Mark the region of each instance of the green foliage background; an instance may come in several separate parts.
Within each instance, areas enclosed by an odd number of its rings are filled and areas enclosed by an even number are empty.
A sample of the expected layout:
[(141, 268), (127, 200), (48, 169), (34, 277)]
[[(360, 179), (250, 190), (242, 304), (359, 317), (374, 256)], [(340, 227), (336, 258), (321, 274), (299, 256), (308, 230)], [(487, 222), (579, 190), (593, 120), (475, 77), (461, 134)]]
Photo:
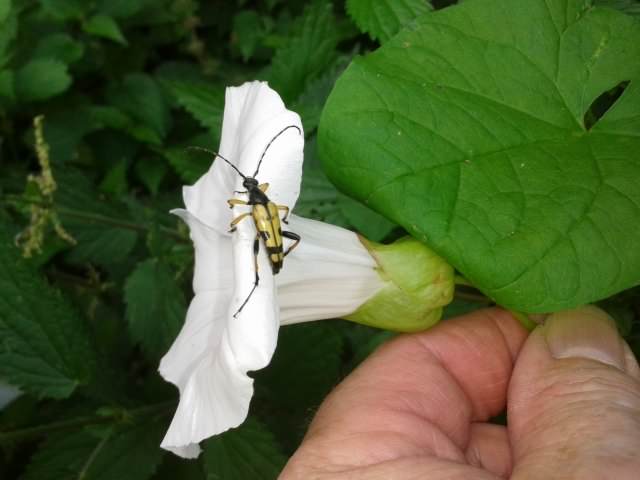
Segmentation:
[[(390, 333), (337, 321), (283, 327), (273, 364), (256, 375), (256, 391), (249, 420), (239, 428), (205, 442), (199, 461), (183, 461), (158, 448), (177, 403), (177, 390), (160, 379), (156, 371), (158, 361), (180, 329), (191, 294), (193, 255), (187, 231), (167, 210), (182, 205), (180, 186), (194, 182), (209, 166), (211, 158), (186, 152), (185, 146), (218, 147), (225, 87), (258, 78), (268, 80), (291, 109), (301, 114), (307, 137), (302, 193), (295, 212), (356, 230), (375, 241), (389, 241), (405, 234), (403, 218), (384, 211), (392, 221), (338, 191), (325, 176), (316, 151), (316, 134), (325, 103), (336, 81), (353, 58), (394, 41), (396, 33), (454, 2), (409, 0), (285, 1), (107, 0), (0, 0), (0, 380), (18, 387), (25, 393), (0, 412), (0, 478), (51, 479), (273, 479), (296, 447), (315, 408), (330, 389)], [(631, 289), (603, 300), (602, 305), (613, 314), (637, 353), (640, 349), (638, 290)], [(445, 315), (459, 314), (492, 303), (472, 289), (460, 291)], [(44, 175), (35, 150), (34, 118), (41, 115), (53, 180)], [(637, 20), (640, 9), (634, 0), (604, 0), (600, 2)], [(346, 153), (361, 132), (342, 127), (346, 137), (336, 141), (334, 148)], [(27, 259), (24, 254), (28, 246), (37, 247)], [(358, 188), (340, 185), (355, 196)]]

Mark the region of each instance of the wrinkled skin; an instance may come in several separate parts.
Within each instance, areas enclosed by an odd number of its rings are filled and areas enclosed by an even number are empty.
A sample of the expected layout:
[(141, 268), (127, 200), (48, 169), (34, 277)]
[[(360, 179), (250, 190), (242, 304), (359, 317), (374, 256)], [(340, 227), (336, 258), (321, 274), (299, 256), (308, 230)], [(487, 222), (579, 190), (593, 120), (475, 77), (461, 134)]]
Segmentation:
[[(318, 411), (301, 446), (288, 463), (279, 480), (318, 480), (501, 479), (637, 479), (640, 471), (640, 375), (637, 362), (616, 331), (612, 320), (594, 306), (552, 315), (530, 335), (506, 312), (492, 308), (444, 322), (427, 332), (401, 336), (380, 348), (330, 394)], [(508, 427), (487, 423), (507, 407)]]

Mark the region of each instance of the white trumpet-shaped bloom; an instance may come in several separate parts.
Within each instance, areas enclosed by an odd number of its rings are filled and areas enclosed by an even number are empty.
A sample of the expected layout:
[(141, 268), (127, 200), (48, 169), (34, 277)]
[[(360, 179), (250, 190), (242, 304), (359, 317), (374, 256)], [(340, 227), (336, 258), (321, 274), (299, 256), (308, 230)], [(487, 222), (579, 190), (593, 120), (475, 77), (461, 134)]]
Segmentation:
[[(160, 374), (180, 389), (180, 400), (176, 413), (161, 446), (183, 457), (194, 458), (200, 453), (199, 441), (241, 424), (246, 417), (253, 392), (253, 379), (246, 373), (266, 367), (275, 350), (279, 325), (348, 315), (381, 290), (384, 284), (376, 272), (376, 262), (352, 232), (330, 225), (292, 215), (289, 224), (282, 227), (302, 236), (301, 244), (285, 258), (283, 269), (274, 277), (262, 241), (258, 257), (259, 285), (241, 312), (234, 319), (234, 314), (249, 294), (254, 284), (254, 267), (253, 244), (257, 232), (251, 216), (240, 222), (235, 233), (228, 233), (231, 219), (251, 210), (249, 206), (238, 205), (229, 209), (226, 201), (231, 198), (246, 199), (246, 195), (233, 192), (244, 190), (241, 176), (219, 158), (194, 185), (182, 190), (186, 209), (174, 210), (189, 226), (195, 249), (194, 295), (182, 330), (160, 365)], [(261, 81), (227, 89), (220, 150), (220, 155), (229, 160), (245, 175), (252, 176), (267, 145), (287, 126), (295, 124), (275, 139), (267, 149), (256, 178), (261, 182), (270, 184), (266, 194), (274, 203), (293, 208), (299, 194), (302, 170), (304, 136), (299, 116), (286, 109), (278, 94)]]

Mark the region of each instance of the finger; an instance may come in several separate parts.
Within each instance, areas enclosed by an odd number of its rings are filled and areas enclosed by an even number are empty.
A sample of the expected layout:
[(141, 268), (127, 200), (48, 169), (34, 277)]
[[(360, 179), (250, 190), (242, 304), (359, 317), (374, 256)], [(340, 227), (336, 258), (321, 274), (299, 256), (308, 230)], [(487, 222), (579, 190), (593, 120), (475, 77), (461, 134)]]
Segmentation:
[(486, 423), (476, 423), (471, 425), (470, 437), (465, 454), (467, 462), (471, 465), (476, 466), (493, 473), (503, 478), (507, 478), (511, 472), (512, 463), (511, 458), (511, 449), (509, 441), (507, 429), (505, 426)]
[(344, 468), (361, 467), (403, 458), (428, 455), (458, 462), (465, 462), (465, 451), (469, 442), (471, 421), (485, 421), (504, 409), (507, 387), (515, 357), (526, 336), (526, 331), (507, 313), (498, 309), (488, 309), (444, 322), (429, 331), (400, 337), (379, 349), (341, 384), (325, 401), (319, 410), (301, 447), (290, 462), (316, 463)]
[(543, 326), (534, 331), (523, 347), (515, 368), (509, 393), (509, 431), (512, 442), (514, 467), (513, 478), (580, 479), (606, 478), (624, 479), (637, 478), (640, 468), (640, 375), (637, 363), (628, 347), (617, 333), (614, 322), (603, 312), (592, 306), (552, 315)]

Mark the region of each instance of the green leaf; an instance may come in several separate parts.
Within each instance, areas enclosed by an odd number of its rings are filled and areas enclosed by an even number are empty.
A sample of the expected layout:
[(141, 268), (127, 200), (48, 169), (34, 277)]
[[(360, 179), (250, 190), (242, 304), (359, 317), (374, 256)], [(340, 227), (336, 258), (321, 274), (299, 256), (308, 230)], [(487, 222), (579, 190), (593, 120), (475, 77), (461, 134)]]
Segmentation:
[(234, 17), (233, 22), (233, 28), (234, 42), (236, 43), (244, 61), (247, 62), (252, 56), (263, 34), (262, 29), (262, 25), (260, 17), (255, 10), (247, 10), (238, 12)]
[(83, 27), (86, 32), (98, 37), (100, 37), (112, 40), (123, 45), (128, 45), (127, 41), (123, 35), (116, 21), (110, 16), (102, 14), (98, 14), (90, 18)]
[(204, 84), (176, 81), (166, 81), (165, 84), (175, 97), (179, 105), (183, 107), (204, 127), (214, 131), (220, 131), (222, 123), (222, 118), (224, 106), (224, 88)]
[(17, 34), (18, 26), (17, 15), (14, 10), (10, 10), (4, 20), (0, 21), (0, 67), (2, 67), (11, 59), (11, 52), (9, 51), (9, 47)]
[[(636, 161), (640, 141), (640, 24), (629, 16), (607, 9), (590, 8), (588, 1), (576, 0), (471, 0), (420, 18), (412, 29), (403, 31), (374, 53), (354, 61), (336, 85), (325, 107), (319, 130), (319, 149), (328, 174), (340, 189), (361, 200), (432, 247), (492, 299), (509, 308), (524, 312), (549, 312), (595, 301), (640, 283), (640, 253), (635, 244), (640, 235), (640, 163)], [(589, 130), (583, 121), (592, 104), (604, 93), (630, 82), (621, 96)]]
[(145, 157), (138, 160), (135, 165), (135, 171), (137, 176), (144, 185), (148, 188), (151, 193), (155, 195), (158, 193), (161, 183), (166, 176), (168, 169), (166, 161), (161, 157)]
[(58, 186), (56, 193), (56, 201), (60, 207), (58, 211), (64, 226), (78, 243), (66, 254), (66, 259), (70, 262), (79, 264), (89, 262), (101, 265), (111, 265), (126, 259), (135, 246), (138, 236), (135, 230), (138, 226), (126, 213), (125, 206), (117, 202), (107, 202), (105, 198), (101, 198), (96, 195), (95, 189), (89, 180), (75, 170), (66, 169), (55, 173)]
[(427, 0), (347, 0), (346, 8), (349, 14), (361, 31), (369, 34), (371, 38), (384, 43), (396, 34), (405, 26), (419, 16), (433, 9)]
[(117, 18), (127, 18), (132, 16), (139, 12), (143, 8), (150, 3), (150, 0), (99, 0), (97, 9), (102, 13)]
[(8, 17), (10, 13), (11, 9), (11, 0), (0, 0), (0, 23), (4, 22)]
[(307, 136), (316, 129), (319, 123), (321, 113), (325, 103), (337, 79), (346, 67), (348, 60), (346, 57), (341, 57), (327, 70), (319, 77), (309, 83), (305, 89), (295, 102), (290, 108), (299, 114), (303, 123), (305, 134)]
[(337, 44), (340, 38), (330, 3), (315, 2), (306, 7), (301, 21), (300, 32), (296, 35), (283, 47), (278, 50), (274, 56), (269, 75), (270, 85), (279, 93), (286, 103), (295, 99), (304, 91), (310, 81), (319, 75), (335, 58)]
[(57, 60), (51, 59), (36, 59), (31, 61), (22, 67), (16, 72), (15, 83), (17, 95), (22, 102), (35, 101), (47, 99), (63, 92), (71, 85), (71, 78), (67, 71), (67, 66), (63, 63)]
[(162, 451), (159, 446), (165, 428), (162, 422), (153, 421), (121, 428), (116, 430), (112, 427), (53, 435), (42, 444), (29, 463), (23, 480), (40, 480), (44, 479), (75, 480), (81, 478), (87, 480), (144, 480), (150, 478), (158, 467), (162, 457)]
[(85, 2), (84, 0), (40, 0), (43, 10), (53, 17), (59, 19), (63, 20), (79, 18), (83, 15), (89, 6), (89, 2)]
[(66, 300), (21, 258), (20, 252), (12, 245), (13, 241), (6, 229), (0, 227), (0, 314), (0, 376), (24, 390), (40, 397), (66, 398), (80, 385), (87, 384), (93, 375), (96, 362), (84, 322)]
[(207, 479), (212, 480), (222, 479), (227, 480), (275, 480), (283, 467), (286, 459), (279, 449), (273, 436), (264, 426), (250, 416), (241, 426), (205, 441), (203, 456)]
[(41, 39), (36, 46), (31, 58), (50, 59), (54, 59), (62, 62), (66, 64), (70, 64), (82, 58), (84, 51), (84, 45), (66, 34), (59, 33), (48, 35)]
[(141, 344), (151, 357), (158, 357), (165, 353), (177, 335), (184, 321), (186, 310), (186, 304), (183, 293), (177, 283), (171, 270), (157, 259), (149, 259), (139, 264), (127, 280), (125, 287), (125, 299), (127, 306), (127, 317), (132, 338)]
[(161, 144), (170, 128), (171, 120), (168, 103), (160, 87), (153, 78), (145, 74), (137, 73), (126, 76), (121, 84), (109, 90), (108, 98), (112, 104), (138, 122), (128, 125), (128, 130), (135, 138), (155, 144)]

